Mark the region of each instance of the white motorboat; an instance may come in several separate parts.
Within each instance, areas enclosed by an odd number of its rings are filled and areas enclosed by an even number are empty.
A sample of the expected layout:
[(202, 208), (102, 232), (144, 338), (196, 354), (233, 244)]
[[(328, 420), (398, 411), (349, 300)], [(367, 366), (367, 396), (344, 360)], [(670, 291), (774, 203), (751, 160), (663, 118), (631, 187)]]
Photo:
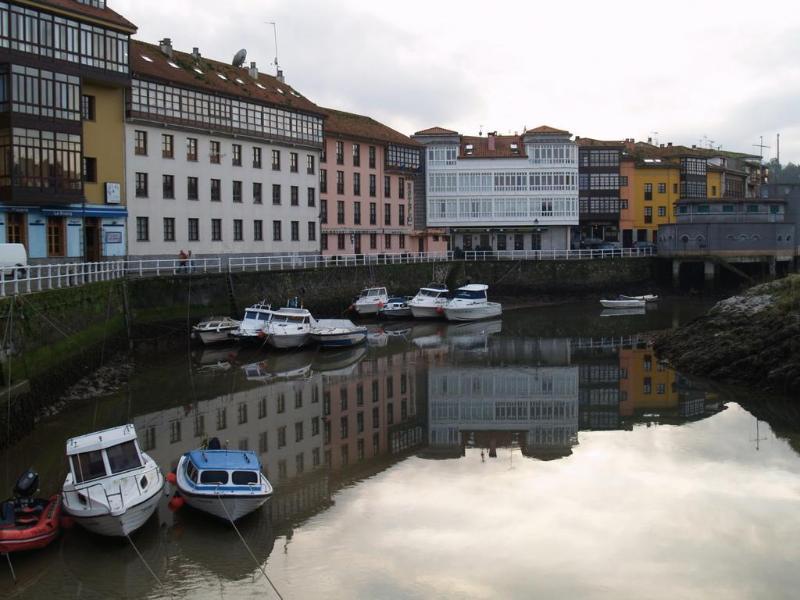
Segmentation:
[[(220, 449), (202, 449), (185, 453), (180, 459), (176, 471), (176, 484), (179, 492), (189, 506), (225, 520), (235, 521), (260, 508), (272, 495), (273, 489), (270, 483), (261, 471), (261, 464), (256, 453), (251, 451), (235, 451)], [(213, 437), (208, 446), (219, 448), (219, 441)]]
[(273, 347), (279, 349), (288, 349), (301, 347), (309, 341), (312, 324), (314, 320), (310, 312), (306, 309), (302, 308), (284, 307), (272, 313), (271, 319), (265, 325), (263, 329), (267, 342)]
[(389, 297), (385, 287), (375, 287), (362, 290), (359, 296), (353, 304), (353, 308), (359, 316), (376, 314), (382, 307), (388, 303)]
[(156, 510), (164, 484), (164, 478), (157, 464), (145, 453), (140, 450), (134, 426), (130, 424), (69, 439), (66, 446), (69, 468), (63, 487), (63, 510), (74, 518), (76, 522), (88, 530), (101, 535), (112, 536), (126, 536), (142, 526)]
[(605, 317), (634, 316), (646, 314), (646, 307), (637, 307), (635, 308), (605, 308), (601, 311), (600, 316)]
[(247, 308), (239, 327), (231, 332), (231, 336), (243, 342), (262, 342), (264, 335), (263, 330), (265, 326), (270, 320), (273, 313), (271, 305), (266, 303), (266, 301), (262, 301)]
[(469, 284), (458, 289), (453, 297), (444, 307), (445, 316), (450, 321), (471, 321), (501, 316), (502, 311), (501, 304), (488, 301), (487, 292), (488, 286), (484, 284)]
[(648, 303), (656, 302), (660, 299), (658, 295), (647, 294), (649, 295), (636, 296), (632, 296), (620, 295), (618, 299), (629, 300), (642, 300)]
[(338, 348), (355, 346), (364, 342), (367, 337), (367, 328), (363, 326), (357, 326), (352, 321), (345, 319), (321, 319), (315, 321), (311, 329), (311, 336), (313, 340), (319, 344), (321, 348)]
[(391, 297), (388, 301), (378, 312), (378, 317), (391, 318), (407, 318), (412, 316), (411, 309), (406, 298), (402, 297)]
[(211, 344), (231, 340), (231, 333), (240, 327), (241, 322), (228, 317), (209, 317), (209, 318), (193, 326), (192, 330), (193, 334), (201, 340), (205, 344)]
[(408, 303), (412, 313), (415, 318), (441, 318), (444, 314), (444, 307), (448, 301), (448, 288), (442, 284), (432, 283), (425, 287), (421, 288), (416, 295)]
[(607, 309), (621, 309), (642, 308), (646, 306), (646, 301), (638, 299), (624, 299), (620, 297), (616, 299), (601, 299), (600, 302), (603, 307)]

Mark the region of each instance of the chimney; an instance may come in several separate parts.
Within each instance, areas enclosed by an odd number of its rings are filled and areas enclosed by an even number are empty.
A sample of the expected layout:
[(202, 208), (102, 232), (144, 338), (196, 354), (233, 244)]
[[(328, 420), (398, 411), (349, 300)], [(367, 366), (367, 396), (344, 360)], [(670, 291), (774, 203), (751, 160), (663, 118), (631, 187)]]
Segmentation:
[(647, 140), (647, 142), (648, 144), (652, 144), (652, 137), (648, 137)]
[(285, 83), (284, 74), (282, 69), (278, 68), (276, 77), (280, 82)]
[(256, 62), (251, 62), (248, 71), (250, 77), (255, 80), (258, 80), (258, 74), (259, 76), (258, 70), (256, 64)]
[(668, 142), (667, 145), (668, 147), (672, 147), (673, 143), (672, 145), (672, 142)]
[(496, 147), (495, 138), (496, 132), (489, 132), (488, 135), (488, 150), (492, 152), (496, 151)]
[(199, 61), (201, 57), (201, 55), (198, 47), (193, 47), (192, 54), (193, 57), (195, 61)]
[(160, 49), (162, 53), (169, 57), (172, 57), (173, 50), (171, 40), (170, 38), (163, 38), (159, 43)]
[(660, 148), (664, 148), (665, 147), (663, 143), (661, 145), (660, 143)]

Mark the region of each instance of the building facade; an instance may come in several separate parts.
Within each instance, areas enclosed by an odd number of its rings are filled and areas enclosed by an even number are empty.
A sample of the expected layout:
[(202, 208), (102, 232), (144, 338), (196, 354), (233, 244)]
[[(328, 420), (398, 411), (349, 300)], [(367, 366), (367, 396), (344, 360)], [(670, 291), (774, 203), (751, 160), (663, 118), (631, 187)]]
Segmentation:
[(579, 150), (579, 211), (580, 225), (573, 237), (573, 245), (586, 245), (597, 242), (620, 242), (620, 166), (624, 143), (617, 141), (606, 141), (587, 138), (576, 138)]
[(51, 1), (0, 2), (0, 214), (0, 242), (24, 243), (33, 262), (60, 262), (97, 259), (125, 255), (125, 206), (123, 156), (123, 90), (130, 85), (129, 39), (136, 26), (106, 6), (105, 0), (63, 0)]
[(366, 116), (325, 108), (327, 116), (325, 123), (325, 143), (320, 172), (320, 221), (322, 230), (321, 247), (323, 255), (370, 255), (446, 250), (446, 243), (440, 236), (414, 224), (417, 181), (422, 178), (420, 143)]
[(250, 68), (236, 67), (202, 57), (196, 49), (192, 54), (175, 51), (167, 39), (157, 45), (134, 41), (131, 48), (132, 86), (128, 96), (125, 131), (126, 189), (129, 200), (129, 254), (133, 257), (155, 257), (174, 258), (183, 250), (197, 257), (319, 253), (319, 165), (321, 156), (323, 112), (281, 79), (260, 73), (252, 62)]
[(417, 132), (413, 137), (425, 146), (426, 192), (426, 225), (446, 229), (451, 250), (557, 250), (570, 248), (571, 228), (578, 225), (578, 150), (569, 132), (544, 126), (526, 132), (522, 135), (502, 136), (491, 133), (487, 136), (464, 136), (454, 131), (436, 127)]

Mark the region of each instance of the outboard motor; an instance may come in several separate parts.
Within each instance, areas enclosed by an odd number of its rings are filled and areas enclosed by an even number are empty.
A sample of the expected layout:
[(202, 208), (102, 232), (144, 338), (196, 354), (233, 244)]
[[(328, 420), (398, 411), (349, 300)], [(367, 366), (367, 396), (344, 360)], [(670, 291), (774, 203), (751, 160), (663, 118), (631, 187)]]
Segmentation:
[(31, 468), (26, 471), (18, 478), (13, 491), (14, 497), (18, 499), (28, 499), (33, 497), (39, 490), (39, 474)]
[(208, 441), (207, 448), (209, 450), (219, 450), (221, 449), (221, 445), (220, 441), (217, 437), (213, 437)]

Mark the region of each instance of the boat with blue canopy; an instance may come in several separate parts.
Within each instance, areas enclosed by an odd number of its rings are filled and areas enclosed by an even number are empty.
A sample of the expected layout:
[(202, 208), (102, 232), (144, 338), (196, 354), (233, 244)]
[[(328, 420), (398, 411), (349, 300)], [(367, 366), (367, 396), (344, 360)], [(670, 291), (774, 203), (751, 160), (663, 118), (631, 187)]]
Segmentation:
[(179, 461), (176, 472), (176, 484), (179, 492), (189, 506), (229, 521), (235, 521), (257, 510), (272, 496), (273, 488), (262, 471), (262, 466), (257, 454), (251, 451), (219, 449), (219, 441), (212, 437), (208, 448), (195, 450), (185, 453)]

